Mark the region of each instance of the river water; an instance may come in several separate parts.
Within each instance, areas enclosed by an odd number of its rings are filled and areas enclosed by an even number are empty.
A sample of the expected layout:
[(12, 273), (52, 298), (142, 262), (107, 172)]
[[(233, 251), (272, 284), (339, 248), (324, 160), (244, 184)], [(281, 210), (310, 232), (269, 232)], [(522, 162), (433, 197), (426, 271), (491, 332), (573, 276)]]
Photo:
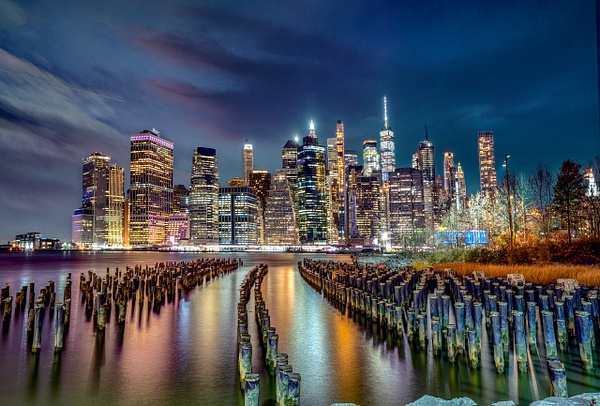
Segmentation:
[[(11, 296), (31, 281), (36, 282), (36, 293), (52, 279), (56, 283), (57, 301), (61, 300), (67, 274), (72, 273), (73, 284), (70, 326), (62, 354), (55, 355), (53, 349), (53, 314), (47, 310), (43, 322), (41, 353), (33, 356), (27, 338), (26, 313), (14, 313), (0, 335), (0, 404), (173, 405), (243, 405), (243, 395), (238, 382), (236, 337), (238, 289), (247, 271), (261, 263), (269, 264), (269, 271), (262, 284), (263, 297), (279, 339), (279, 352), (287, 352), (294, 371), (301, 374), (301, 404), (306, 405), (330, 405), (337, 402), (350, 402), (362, 405), (403, 405), (426, 395), (447, 398), (468, 396), (481, 405), (510, 399), (519, 405), (550, 396), (544, 353), (532, 352), (529, 373), (518, 373), (513, 353), (508, 357), (507, 372), (501, 375), (495, 373), (493, 358), (484, 333), (482, 345), (482, 368), (471, 370), (463, 357), (454, 365), (428, 351), (420, 351), (404, 338), (400, 341), (364, 318), (339, 309), (304, 282), (297, 270), (297, 264), (306, 254), (256, 253), (202, 254), (154, 252), (71, 252), (36, 253), (0, 253), (0, 284), (9, 283)], [(243, 265), (237, 271), (209, 281), (161, 308), (159, 313), (145, 307), (128, 305), (125, 327), (120, 331), (114, 316), (103, 335), (97, 333), (82, 304), (78, 285), (80, 273), (92, 270), (101, 275), (130, 266), (170, 261), (194, 260), (199, 257), (225, 257), (242, 259)], [(566, 364), (569, 395), (600, 391), (600, 382), (595, 373), (581, 371), (577, 347), (571, 346), (560, 358)], [(252, 299), (248, 305), (253, 348), (253, 371), (261, 375), (260, 405), (275, 404), (274, 381), (262, 367), (264, 355), (259, 343)], [(309, 257), (350, 261), (350, 256), (312, 255)], [(598, 372), (600, 353), (596, 348), (594, 355)]]

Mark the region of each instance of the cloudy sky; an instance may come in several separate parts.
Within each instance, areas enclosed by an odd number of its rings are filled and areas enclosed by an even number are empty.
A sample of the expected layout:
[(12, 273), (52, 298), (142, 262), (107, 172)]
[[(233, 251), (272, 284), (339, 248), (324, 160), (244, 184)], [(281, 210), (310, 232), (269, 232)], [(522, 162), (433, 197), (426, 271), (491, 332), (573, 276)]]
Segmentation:
[(321, 145), (334, 136), (336, 119), (345, 121), (347, 148), (360, 150), (363, 139), (377, 137), (383, 120), (382, 96), (388, 96), (389, 121), (395, 131), (397, 164), (401, 167), (409, 166), (411, 156), (424, 136), (425, 123), (436, 150), (436, 165), (440, 174), (443, 151), (452, 151), (465, 170), (468, 193), (479, 191), (477, 131), (494, 130), (498, 171), (505, 153), (511, 153), (511, 169), (528, 174), (541, 160), (555, 170), (566, 157), (585, 164), (600, 154), (596, 66), (595, 6), (593, 0), (469, 1), (448, 0), (414, 1), (166, 1), (0, 1), (0, 243), (13, 238), (18, 233), (34, 230), (69, 242), (71, 213), (81, 204), (81, 160), (96, 150), (106, 155), (129, 172), (129, 134), (153, 127), (175, 144), (175, 183), (188, 184), (194, 147), (204, 146), (217, 148), (221, 182), (242, 174), (242, 148), (246, 137), (255, 147), (255, 166), (273, 172), (281, 165), (280, 150), (288, 138), (305, 135), (313, 118)]

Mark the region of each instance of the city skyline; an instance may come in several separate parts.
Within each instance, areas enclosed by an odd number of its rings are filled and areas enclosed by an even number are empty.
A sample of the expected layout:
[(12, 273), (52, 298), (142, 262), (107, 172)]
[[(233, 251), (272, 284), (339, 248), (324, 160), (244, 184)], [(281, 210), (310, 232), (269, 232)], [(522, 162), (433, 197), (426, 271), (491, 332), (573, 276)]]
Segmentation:
[(46, 236), (70, 240), (72, 210), (81, 204), (81, 160), (96, 151), (108, 156), (120, 167), (129, 168), (129, 135), (145, 128), (157, 128), (174, 146), (174, 184), (188, 184), (194, 149), (200, 146), (215, 148), (219, 157), (221, 185), (234, 176), (243, 176), (241, 153), (245, 139), (255, 147), (254, 167), (274, 173), (281, 165), (281, 149), (288, 139), (305, 136), (309, 121), (313, 118), (321, 146), (336, 134), (336, 120), (344, 121), (345, 148), (361, 152), (364, 139), (379, 139), (383, 120), (381, 97), (387, 94), (389, 123), (394, 132), (396, 167), (411, 167), (411, 157), (425, 137), (424, 123), (436, 151), (436, 167), (441, 169), (443, 152), (451, 151), (464, 170), (468, 195), (479, 190), (477, 132), (494, 131), (496, 172), (503, 154), (511, 155), (511, 171), (529, 173), (541, 160), (555, 171), (566, 157), (585, 164), (600, 153), (598, 133), (594, 3), (568, 4), (548, 1), (542, 5), (505, 4), (487, 5), (452, 2), (429, 6), (386, 3), (342, 8), (310, 2), (302, 12), (288, 7), (238, 5), (193, 7), (176, 1), (168, 6), (150, 2), (142, 9), (110, 2), (107, 8), (94, 5), (53, 6), (34, 2), (23, 5), (4, 1), (0, 27), (0, 81), (5, 91), (0, 100), (0, 184), (2, 188), (0, 238), (7, 240), (19, 233), (39, 230)]

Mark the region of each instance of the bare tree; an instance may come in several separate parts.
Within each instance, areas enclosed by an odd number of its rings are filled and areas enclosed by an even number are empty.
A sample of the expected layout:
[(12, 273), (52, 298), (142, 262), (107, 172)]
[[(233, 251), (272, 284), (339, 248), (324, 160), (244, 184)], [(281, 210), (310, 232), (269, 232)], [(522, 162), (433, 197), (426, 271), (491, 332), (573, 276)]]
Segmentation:
[(528, 181), (530, 188), (530, 194), (532, 206), (535, 210), (535, 214), (532, 217), (537, 224), (540, 236), (548, 239), (551, 235), (554, 218), (553, 212), (554, 194), (554, 188), (555, 180), (547, 165), (540, 162), (535, 169), (529, 176)]

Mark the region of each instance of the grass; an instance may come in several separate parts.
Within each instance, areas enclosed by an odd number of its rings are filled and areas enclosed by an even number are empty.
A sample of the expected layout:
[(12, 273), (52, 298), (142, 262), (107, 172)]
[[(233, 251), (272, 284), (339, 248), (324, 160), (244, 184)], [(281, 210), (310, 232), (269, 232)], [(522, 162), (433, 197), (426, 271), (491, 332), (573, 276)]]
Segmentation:
[(545, 285), (555, 283), (558, 278), (568, 278), (577, 280), (580, 285), (591, 286), (600, 286), (600, 268), (587, 266), (553, 265), (492, 265), (473, 263), (441, 263), (431, 264), (419, 263), (414, 265), (417, 269), (421, 269), (426, 266), (430, 266), (437, 270), (442, 270), (448, 268), (455, 269), (460, 276), (464, 276), (470, 274), (475, 271), (481, 271), (490, 276), (504, 277), (512, 273), (523, 274), (525, 280), (532, 283)]

